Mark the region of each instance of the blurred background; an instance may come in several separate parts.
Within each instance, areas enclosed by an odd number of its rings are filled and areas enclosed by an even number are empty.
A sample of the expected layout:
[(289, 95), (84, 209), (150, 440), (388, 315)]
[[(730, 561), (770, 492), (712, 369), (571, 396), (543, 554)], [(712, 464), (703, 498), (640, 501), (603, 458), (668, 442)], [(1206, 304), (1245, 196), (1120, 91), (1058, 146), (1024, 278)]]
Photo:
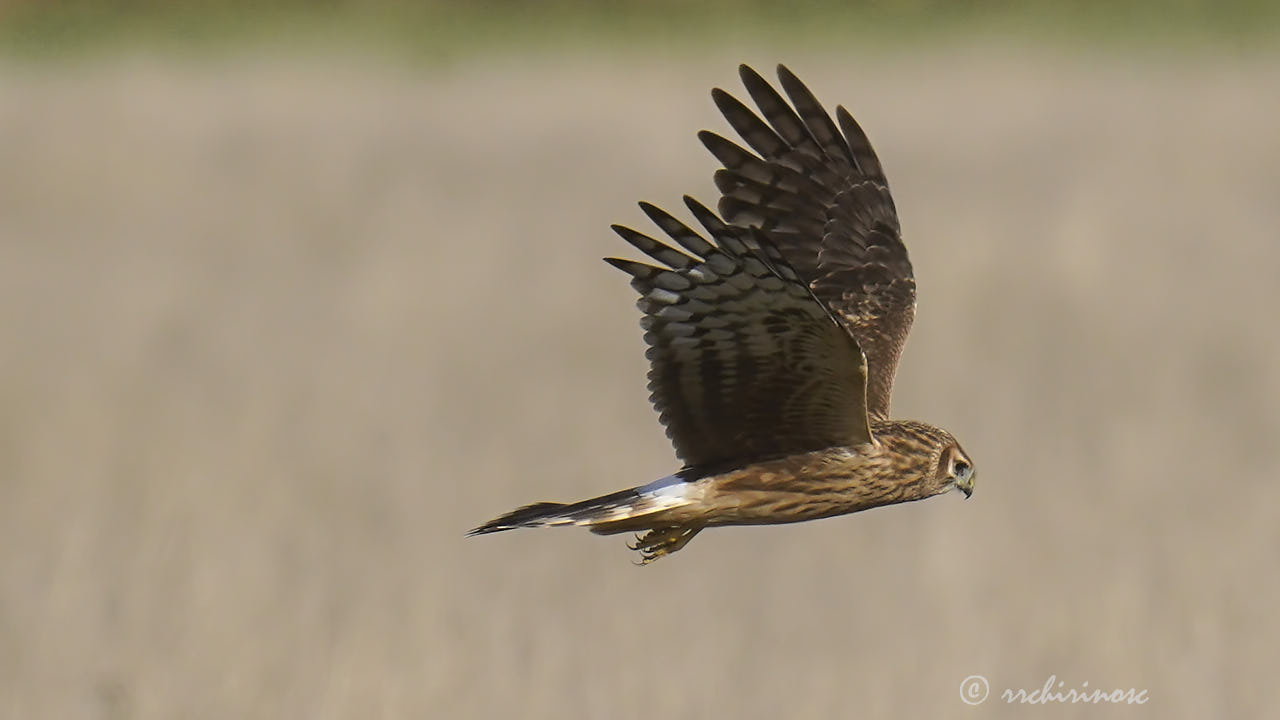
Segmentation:
[[(0, 718), (531, 718), (1264, 717), (1280, 703), (1278, 481), (1280, 254), (1280, 5), (1268, 2), (802, 2), (785, 5), (720, 2), (7, 2), (0, 10)], [(918, 319), (899, 374), (894, 413), (951, 428), (978, 464), (977, 492), (797, 526), (710, 530), (675, 557), (638, 569), (622, 539), (566, 530), (464, 538), (464, 531), (521, 503), (577, 499), (652, 480), (677, 468), (648, 400), (634, 292), (599, 257), (628, 251), (607, 224), (646, 225), (636, 199), (676, 208), (682, 192), (714, 200), (714, 162), (693, 137), (700, 128), (726, 131), (707, 94), (714, 85), (738, 92), (736, 64), (790, 65), (830, 108), (843, 102), (868, 130), (891, 179), (920, 286)], [(1008, 706), (999, 693), (1062, 681), (1064, 688), (1147, 690), (1146, 706)], [(961, 680), (985, 675), (992, 695), (976, 710), (961, 702)]]

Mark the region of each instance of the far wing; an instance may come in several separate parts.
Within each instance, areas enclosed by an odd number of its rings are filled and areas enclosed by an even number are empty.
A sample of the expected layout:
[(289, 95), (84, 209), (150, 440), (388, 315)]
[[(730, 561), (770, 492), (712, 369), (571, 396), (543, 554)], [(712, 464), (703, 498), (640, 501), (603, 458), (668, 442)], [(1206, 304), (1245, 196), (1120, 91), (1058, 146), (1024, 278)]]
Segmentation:
[(782, 65), (777, 70), (790, 104), (756, 72), (743, 64), (740, 77), (764, 119), (723, 90), (713, 90), (713, 98), (725, 118), (757, 155), (714, 133), (703, 131), (698, 137), (725, 166), (714, 177), (723, 195), (718, 207), (726, 222), (760, 228), (810, 288), (850, 330), (867, 356), (869, 371), (867, 394), (868, 411), (873, 418), (887, 418), (895, 369), (914, 317), (915, 282), (887, 181), (866, 135), (843, 107), (836, 108), (839, 128), (808, 89)]
[(641, 295), (642, 325), (649, 348), (651, 399), (681, 459), (691, 468), (713, 468), (871, 440), (865, 404), (866, 361), (854, 337), (833, 318), (777, 250), (752, 229), (727, 226), (714, 213), (688, 197), (685, 202), (714, 241), (714, 245), (658, 207), (641, 203), (642, 210), (688, 254), (626, 227), (613, 226), (621, 237), (659, 263), (651, 265), (608, 257), (606, 261), (632, 275), (632, 285)]

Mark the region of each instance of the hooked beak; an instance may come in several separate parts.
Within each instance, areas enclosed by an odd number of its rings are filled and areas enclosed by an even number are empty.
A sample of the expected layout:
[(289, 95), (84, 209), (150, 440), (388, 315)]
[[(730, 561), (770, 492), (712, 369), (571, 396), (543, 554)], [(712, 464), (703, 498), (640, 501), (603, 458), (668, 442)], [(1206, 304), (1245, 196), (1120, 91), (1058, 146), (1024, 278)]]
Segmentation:
[(957, 480), (955, 486), (964, 493), (966, 499), (970, 498), (973, 492), (974, 486), (974, 478), (977, 473), (971, 473), (969, 476), (962, 480)]

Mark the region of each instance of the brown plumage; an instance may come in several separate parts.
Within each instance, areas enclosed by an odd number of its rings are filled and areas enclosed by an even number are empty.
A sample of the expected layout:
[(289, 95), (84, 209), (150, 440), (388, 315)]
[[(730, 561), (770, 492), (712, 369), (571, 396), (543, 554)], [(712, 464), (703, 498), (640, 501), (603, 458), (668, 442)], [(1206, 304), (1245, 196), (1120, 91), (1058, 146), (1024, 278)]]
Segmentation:
[(647, 530), (635, 545), (644, 563), (679, 550), (706, 526), (774, 524), (810, 520), (930, 497), (954, 489), (972, 493), (974, 467), (950, 432), (922, 423), (888, 420), (892, 379), (914, 315), (915, 283), (884, 173), (863, 131), (843, 107), (837, 108), (838, 127), (805, 86), (782, 65), (778, 75), (790, 104), (751, 68), (741, 66), (741, 77), (764, 119), (722, 90), (712, 91), (715, 104), (756, 155), (707, 130), (698, 137), (725, 166), (715, 174), (721, 217), (688, 196), (684, 200), (708, 238), (652, 204), (640, 204), (645, 213), (680, 249), (623, 226), (613, 230), (657, 264), (609, 258), (610, 263), (628, 273), (641, 297), (652, 401), (685, 468), (650, 484), (572, 504), (540, 503), (515, 510), (472, 530), (475, 535), (522, 527), (583, 525), (600, 534)]

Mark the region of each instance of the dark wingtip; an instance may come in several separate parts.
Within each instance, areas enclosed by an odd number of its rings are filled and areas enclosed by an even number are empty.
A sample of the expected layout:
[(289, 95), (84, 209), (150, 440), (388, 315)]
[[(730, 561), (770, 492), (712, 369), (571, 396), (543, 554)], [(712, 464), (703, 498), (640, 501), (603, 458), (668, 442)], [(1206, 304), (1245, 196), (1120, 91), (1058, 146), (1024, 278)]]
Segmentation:
[(717, 88), (712, 89), (712, 97), (713, 101), (722, 114), (729, 114), (747, 109), (745, 105), (731, 94), (723, 89)]
[(659, 207), (651, 203), (645, 202), (640, 202), (640, 208), (650, 220), (660, 227), (665, 223), (674, 222), (679, 222), (671, 214)]
[(703, 129), (697, 133), (697, 138), (713, 155), (717, 154), (716, 148), (734, 144), (722, 135), (713, 131)]
[[(616, 223), (609, 226), (611, 230), (629, 244), (644, 250), (636, 243), (646, 241), (653, 242), (650, 238), (644, 234), (635, 230), (631, 227)], [(608, 262), (611, 258), (603, 258)]]
[(649, 275), (657, 269), (652, 266), (643, 263), (621, 258), (611, 257), (606, 257), (602, 259), (610, 265), (622, 271), (631, 277), (632, 286), (638, 290), (643, 295), (645, 291), (636, 283), (640, 282), (641, 278)]
[(701, 202), (691, 195), (686, 194), (682, 196), (682, 199), (687, 208), (697, 216), (698, 215), (708, 214), (712, 212)]
[(726, 231), (727, 225), (715, 212), (690, 195), (684, 195), (683, 199), (686, 206), (709, 234), (718, 239), (718, 243), (723, 250), (725, 240), (721, 237)]
[(743, 64), (740, 68), (739, 73), (744, 86), (750, 91), (754, 87), (770, 87), (768, 81), (759, 73), (749, 66)]

